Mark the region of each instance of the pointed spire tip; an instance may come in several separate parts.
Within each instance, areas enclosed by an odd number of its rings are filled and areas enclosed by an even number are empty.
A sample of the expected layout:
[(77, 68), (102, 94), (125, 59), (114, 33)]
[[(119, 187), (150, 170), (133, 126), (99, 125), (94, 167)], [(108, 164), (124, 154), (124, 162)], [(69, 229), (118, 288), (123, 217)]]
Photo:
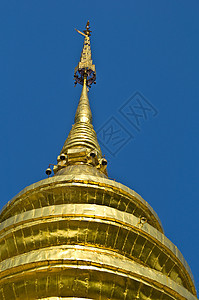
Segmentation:
[(86, 29), (82, 32), (76, 29), (75, 30), (79, 33), (84, 36), (84, 40), (83, 49), (81, 54), (80, 61), (75, 69), (74, 76), (75, 81), (75, 85), (78, 83), (82, 85), (84, 84), (84, 76), (86, 73), (86, 84), (89, 88), (96, 80), (96, 75), (95, 66), (92, 61), (91, 53), (90, 40), (91, 31), (90, 29), (90, 25), (89, 20), (86, 25)]

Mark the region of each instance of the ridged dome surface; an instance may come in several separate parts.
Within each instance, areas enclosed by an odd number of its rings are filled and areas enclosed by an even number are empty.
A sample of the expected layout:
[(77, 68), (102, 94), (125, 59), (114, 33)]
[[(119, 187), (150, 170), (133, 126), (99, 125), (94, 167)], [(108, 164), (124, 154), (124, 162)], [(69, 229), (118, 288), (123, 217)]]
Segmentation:
[(134, 300), (197, 300), (192, 273), (187, 263), (178, 249), (164, 234), (161, 223), (157, 215), (148, 203), (134, 191), (122, 184), (108, 178), (107, 169), (107, 161), (102, 155), (93, 126), (87, 91), (96, 78), (95, 69), (91, 59), (89, 23), (84, 33), (77, 31), (85, 36), (84, 45), (80, 62), (75, 70), (75, 77), (77, 82), (83, 85), (74, 124), (54, 167), (54, 176), (28, 186), (5, 205), (0, 214), (0, 300), (31, 300), (35, 299), (46, 300), (85, 299)]

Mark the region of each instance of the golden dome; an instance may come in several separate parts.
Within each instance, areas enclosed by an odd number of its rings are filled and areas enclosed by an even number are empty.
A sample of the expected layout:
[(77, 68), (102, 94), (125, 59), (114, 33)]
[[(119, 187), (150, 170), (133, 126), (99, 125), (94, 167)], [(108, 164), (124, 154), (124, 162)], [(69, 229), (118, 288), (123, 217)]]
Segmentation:
[(131, 300), (135, 299), (144, 300), (148, 299), (177, 300), (193, 300), (197, 299), (191, 270), (177, 247), (165, 236), (158, 216), (146, 201), (134, 191), (123, 185), (107, 178), (106, 161), (102, 156), (95, 132), (92, 125), (92, 117), (88, 97), (87, 90), (96, 78), (95, 69), (91, 59), (90, 44), (90, 28), (88, 22), (83, 34), (85, 38), (80, 62), (75, 70), (75, 78), (83, 87), (73, 126), (58, 158), (57, 164), (54, 168), (55, 175), (51, 177), (28, 186), (5, 205), (0, 214), (0, 300), (31, 300), (35, 299), (46, 300), (87, 299)]

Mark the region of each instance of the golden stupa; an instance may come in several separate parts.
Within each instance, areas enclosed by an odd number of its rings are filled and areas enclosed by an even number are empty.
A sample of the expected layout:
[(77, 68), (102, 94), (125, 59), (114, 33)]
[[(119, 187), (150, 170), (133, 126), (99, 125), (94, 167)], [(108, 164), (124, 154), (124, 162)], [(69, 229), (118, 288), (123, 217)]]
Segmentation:
[[(135, 192), (122, 184), (109, 179), (107, 175), (107, 161), (102, 155), (92, 123), (92, 118), (87, 91), (96, 78), (95, 67), (91, 58), (89, 22), (83, 32), (77, 31), (84, 36), (84, 44), (79, 64), (75, 69), (75, 82), (83, 85), (79, 103), (72, 128), (54, 167), (54, 176), (31, 185), (27, 187), (12, 199), (1, 211), (0, 220), (0, 300), (27, 300), (38, 299), (42, 300), (75, 299), (92, 299), (131, 300), (136, 299), (147, 300), (151, 299), (162, 300), (196, 300), (197, 298), (191, 271), (182, 255), (175, 245), (165, 237), (161, 223), (156, 214), (147, 202)], [(51, 174), (51, 170), (47, 169), (47, 174)]]

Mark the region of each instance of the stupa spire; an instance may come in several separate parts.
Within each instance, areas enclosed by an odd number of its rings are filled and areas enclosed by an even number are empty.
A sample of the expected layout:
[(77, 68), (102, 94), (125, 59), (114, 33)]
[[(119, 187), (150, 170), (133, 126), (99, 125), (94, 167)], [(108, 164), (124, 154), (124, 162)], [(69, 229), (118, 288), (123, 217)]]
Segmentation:
[(82, 32), (76, 29), (77, 32), (84, 36), (84, 42), (82, 51), (80, 59), (80, 61), (75, 69), (74, 76), (75, 80), (75, 84), (79, 83), (79, 84), (83, 85), (84, 83), (85, 73), (87, 76), (86, 80), (86, 84), (89, 88), (92, 84), (93, 83), (95, 83), (96, 77), (96, 76), (95, 66), (92, 61), (91, 51), (90, 40), (91, 32), (89, 22), (87, 20), (86, 29)]
[(98, 143), (96, 133), (93, 128), (92, 121), (92, 115), (89, 102), (88, 91), (92, 84), (95, 83), (96, 77), (95, 65), (93, 64), (91, 56), (90, 38), (91, 32), (88, 20), (86, 25), (86, 29), (82, 32), (76, 29), (77, 32), (84, 36), (84, 42), (80, 60), (74, 72), (75, 84), (78, 83), (83, 86), (79, 102), (75, 116), (75, 122), (65, 142), (60, 155), (58, 157), (58, 163), (54, 168), (54, 172), (56, 175), (67, 174), (72, 172), (77, 173), (77, 172), (95, 175), (102, 177), (107, 175), (106, 167), (107, 163), (106, 159), (102, 157), (102, 153)]
[(89, 102), (88, 95), (87, 78), (87, 73), (85, 72), (83, 80), (83, 86), (79, 102), (76, 112), (75, 117), (75, 123), (80, 122), (84, 122), (92, 124), (92, 115)]

